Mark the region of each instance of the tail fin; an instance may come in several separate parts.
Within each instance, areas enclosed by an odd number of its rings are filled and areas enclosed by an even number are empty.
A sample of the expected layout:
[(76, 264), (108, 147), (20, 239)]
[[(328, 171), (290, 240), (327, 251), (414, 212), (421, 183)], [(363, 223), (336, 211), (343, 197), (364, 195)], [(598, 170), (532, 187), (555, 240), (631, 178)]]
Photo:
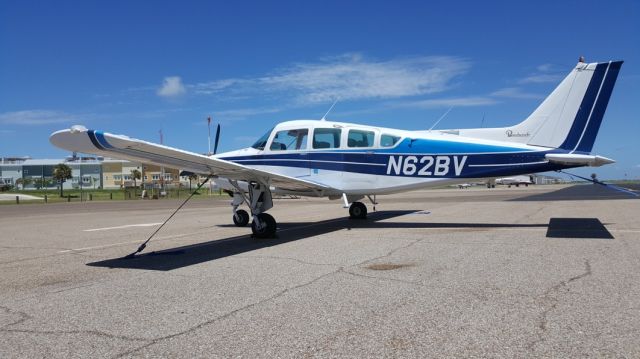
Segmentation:
[(503, 128), (475, 129), (459, 130), (459, 135), (479, 138), (522, 143), (552, 148), (559, 148), (573, 152), (586, 153), (591, 151), (618, 74), (623, 61), (611, 61), (610, 62), (586, 64), (580, 61), (569, 74), (526, 120), (514, 126)]
[(522, 134), (530, 134), (527, 138), (526, 144), (563, 149), (575, 152), (590, 152), (592, 148), (611, 94), (619, 71), (623, 61), (601, 63), (579, 63), (574, 69), (542, 103), (525, 121), (510, 128), (511, 133)]

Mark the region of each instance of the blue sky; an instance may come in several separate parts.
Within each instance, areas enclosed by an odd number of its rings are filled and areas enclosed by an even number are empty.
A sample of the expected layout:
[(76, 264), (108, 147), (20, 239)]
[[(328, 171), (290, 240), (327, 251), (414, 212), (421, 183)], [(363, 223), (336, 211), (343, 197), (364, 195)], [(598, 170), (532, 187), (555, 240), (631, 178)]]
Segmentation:
[[(278, 121), (303, 118), (321, 118), (336, 97), (339, 101), (328, 119), (407, 129), (427, 129), (452, 106), (452, 110), (436, 128), (495, 127), (521, 122), (573, 67), (581, 54), (589, 61), (625, 60), (593, 151), (619, 162), (596, 170), (601, 178), (640, 178), (640, 122), (637, 117), (640, 110), (640, 6), (637, 1), (624, 0), (612, 2), (596, 1), (432, 1), (316, 1), (267, 2), (159, 1), (12, 1), (0, 1), (0, 156), (64, 157), (68, 154), (48, 144), (49, 133), (76, 124), (157, 142), (162, 128), (165, 144), (201, 153), (207, 151), (206, 116), (212, 116), (214, 124), (222, 123), (221, 151), (245, 147)], [(582, 169), (575, 172), (589, 175), (595, 169)]]

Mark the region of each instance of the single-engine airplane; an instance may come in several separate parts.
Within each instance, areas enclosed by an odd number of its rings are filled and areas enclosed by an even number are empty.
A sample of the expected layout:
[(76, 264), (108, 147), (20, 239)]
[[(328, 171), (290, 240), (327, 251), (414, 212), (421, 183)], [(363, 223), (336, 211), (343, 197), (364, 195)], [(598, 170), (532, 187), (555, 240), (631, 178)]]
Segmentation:
[[(218, 185), (233, 192), (233, 222), (239, 226), (246, 226), (252, 218), (252, 231), (257, 238), (273, 237), (276, 231), (276, 221), (267, 211), (273, 206), (272, 197), (274, 193), (341, 199), (353, 219), (367, 218), (367, 207), (360, 201), (366, 197), (375, 205), (377, 195), (466, 182), (478, 178), (510, 176), (585, 166), (598, 166), (613, 163), (611, 159), (590, 153), (623, 61), (585, 63), (582, 59), (544, 101), (522, 122), (511, 127), (468, 129), (411, 131), (322, 120), (300, 120), (283, 122), (270, 129), (249, 148), (208, 156), (124, 136), (88, 129), (79, 125), (53, 133), (49, 139), (55, 146), (68, 150), (172, 167), (215, 178)], [(251, 214), (239, 208), (243, 203), (247, 205)]]

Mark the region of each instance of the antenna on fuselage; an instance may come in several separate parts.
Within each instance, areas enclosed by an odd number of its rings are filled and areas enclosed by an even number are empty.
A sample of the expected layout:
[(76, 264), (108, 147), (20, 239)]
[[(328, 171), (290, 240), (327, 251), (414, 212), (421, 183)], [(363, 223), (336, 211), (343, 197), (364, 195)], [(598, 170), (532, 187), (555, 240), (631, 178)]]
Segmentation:
[(331, 111), (334, 107), (338, 101), (338, 100), (337, 98), (329, 109), (321, 119), (321, 121), (326, 121), (326, 117)]
[(428, 131), (430, 131), (443, 119), (444, 119), (453, 108), (454, 107), (451, 107), (430, 127)]

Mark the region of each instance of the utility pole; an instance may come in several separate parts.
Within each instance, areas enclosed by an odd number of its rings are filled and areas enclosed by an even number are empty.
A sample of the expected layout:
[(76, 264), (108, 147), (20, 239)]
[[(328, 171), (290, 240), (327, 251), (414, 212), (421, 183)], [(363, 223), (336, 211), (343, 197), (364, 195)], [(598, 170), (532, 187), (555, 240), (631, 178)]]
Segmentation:
[(211, 118), (210, 115), (207, 119), (208, 125), (208, 150), (207, 155), (210, 156), (211, 156), (211, 133), (210, 128), (211, 122)]
[[(161, 166), (160, 183), (160, 193), (161, 197), (164, 193), (165, 195), (165, 190), (164, 181), (165, 171), (163, 166)], [(160, 140), (160, 144), (163, 145), (163, 134), (162, 129), (159, 130)]]

